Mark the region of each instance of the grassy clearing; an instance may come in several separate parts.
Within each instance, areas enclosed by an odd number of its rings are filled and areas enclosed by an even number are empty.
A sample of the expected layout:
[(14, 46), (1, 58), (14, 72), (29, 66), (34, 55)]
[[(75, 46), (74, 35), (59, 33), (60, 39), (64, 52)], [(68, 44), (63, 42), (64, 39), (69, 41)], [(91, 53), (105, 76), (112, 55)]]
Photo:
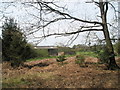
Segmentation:
[[(57, 58), (57, 56), (48, 56), (44, 57), (41, 57), (33, 58), (26, 60), (26, 62), (33, 61), (41, 60), (46, 59)], [(74, 56), (76, 55), (65, 55), (65, 57), (69, 57)]]
[(31, 85), (35, 82), (33, 81), (39, 80), (37, 81), (42, 81), (39, 79), (43, 78), (41, 79), (47, 80), (54, 79), (53, 75), (51, 75), (53, 74), (48, 72), (44, 73), (40, 73), (36, 72), (38, 73), (34, 73), (30, 72), (32, 73), (22, 74), (17, 76), (6, 78), (2, 80), (2, 84), (3, 88), (12, 87), (19, 87), (24, 86)]
[(26, 84), (27, 84), (27, 85), (31, 83), (27, 81), (25, 81), (21, 78), (23, 77), (27, 78), (25, 76), (24, 74), (22, 77), (20, 76), (14, 77), (10, 77), (2, 80), (2, 85), (4, 88), (18, 86), (19, 85), (20, 86)]
[(94, 52), (88, 51), (90, 52), (79, 52), (75, 53), (78, 55), (82, 55), (94, 57), (98, 57), (98, 55)]
[(51, 56), (47, 57), (41, 57), (33, 58), (26, 60), (27, 62), (31, 61), (35, 61), (45, 59), (56, 58), (58, 56)]
[[(45, 59), (57, 58), (57, 56), (48, 56), (44, 57), (41, 57), (33, 58), (26, 60), (26, 62), (33, 61), (35, 61)], [(79, 55), (83, 55), (88, 56), (95, 57), (99, 56), (95, 53), (93, 52), (78, 52), (75, 54)], [(76, 55), (65, 55), (65, 57), (71, 57)]]
[[(98, 58), (98, 54), (95, 54), (97, 53), (90, 51), (86, 51), (88, 52), (76, 52), (76, 55), (81, 55), (93, 57)], [(46, 59), (57, 58), (59, 56), (48, 56), (44, 57), (41, 57), (33, 58), (26, 60), (26, 62), (33, 61), (41, 60)], [(65, 58), (70, 57), (76, 56), (74, 55), (65, 55)], [(115, 56), (118, 57), (120, 57), (120, 55)]]

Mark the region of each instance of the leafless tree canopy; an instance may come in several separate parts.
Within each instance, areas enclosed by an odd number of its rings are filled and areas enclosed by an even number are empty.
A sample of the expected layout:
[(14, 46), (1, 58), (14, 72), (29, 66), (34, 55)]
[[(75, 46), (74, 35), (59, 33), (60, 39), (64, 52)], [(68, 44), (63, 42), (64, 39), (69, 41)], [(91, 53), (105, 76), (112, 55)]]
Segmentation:
[[(100, 19), (98, 20), (89, 20), (87, 19), (88, 17), (85, 19), (84, 19), (81, 17), (77, 17), (71, 14), (68, 9), (66, 4), (64, 4), (62, 5), (60, 1), (52, 0), (46, 1), (48, 0), (36, 0), (32, 1), (29, 2), (27, 1), (20, 2), (21, 5), (30, 16), (27, 17), (33, 17), (32, 21), (24, 23), (28, 25), (28, 28), (24, 31), (28, 37), (29, 34), (30, 35), (34, 36), (33, 37), (38, 39), (38, 43), (45, 38), (49, 36), (68, 36), (72, 35), (72, 36), (68, 42), (71, 41), (71, 44), (79, 35), (79, 33), (84, 32), (99, 31), (103, 31), (102, 23)], [(61, 30), (52, 30), (48, 28), (51, 27), (55, 24), (56, 26), (56, 23), (60, 23), (64, 22), (65, 23), (64, 21), (69, 22), (69, 30), (63, 30), (61, 33)], [(109, 7), (113, 8), (116, 20), (117, 20), (117, 13), (119, 13), (119, 12), (111, 2), (103, 2), (102, 10), (103, 8), (106, 14), (108, 10), (108, 6), (111, 6)], [(8, 2), (5, 8), (6, 9), (10, 7), (11, 5), (15, 7), (17, 7), (18, 2), (16, 1), (12, 2)], [(100, 9), (101, 3), (103, 1), (97, 2), (93, 0), (92, 0), (91, 4), (96, 5)], [(112, 25), (114, 24), (108, 23), (107, 24), (115, 29), (116, 29), (116, 27)], [(38, 32), (42, 32), (43, 33), (38, 36), (37, 36), (34, 34)], [(102, 18), (100, 14), (98, 17), (101, 18)], [(72, 26), (73, 23), (74, 28), (71, 28)], [(4, 14), (2, 18), (6, 16)], [(77, 27), (75, 29), (75, 23)], [(87, 37), (90, 36), (88, 33)], [(2, 2), (5, 3), (7, 2)], [(104, 13), (103, 11), (102, 13)], [(83, 17), (85, 17), (84, 15)], [(64, 27), (66, 27), (65, 25)], [(31, 9), (28, 9), (29, 8)], [(33, 22), (34, 21), (36, 22)]]

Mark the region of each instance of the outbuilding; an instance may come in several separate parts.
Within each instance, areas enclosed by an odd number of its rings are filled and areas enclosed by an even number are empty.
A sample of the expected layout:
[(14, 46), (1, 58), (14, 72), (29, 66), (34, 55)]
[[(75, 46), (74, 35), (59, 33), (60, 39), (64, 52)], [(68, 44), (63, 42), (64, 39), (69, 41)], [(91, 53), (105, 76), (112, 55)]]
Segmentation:
[(57, 56), (58, 54), (58, 47), (54, 46), (34, 46), (34, 49), (47, 49), (49, 55), (53, 56)]

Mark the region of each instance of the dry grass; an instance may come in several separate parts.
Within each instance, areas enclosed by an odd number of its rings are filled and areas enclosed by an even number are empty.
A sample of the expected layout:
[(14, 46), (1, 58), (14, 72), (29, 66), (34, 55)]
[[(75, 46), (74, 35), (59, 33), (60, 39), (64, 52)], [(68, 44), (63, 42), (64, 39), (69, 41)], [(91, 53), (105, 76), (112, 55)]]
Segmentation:
[[(102, 64), (88, 64), (88, 67), (81, 67), (77, 64), (75, 64), (75, 57), (70, 57), (65, 61), (63, 62), (67, 64), (59, 65), (57, 61), (54, 59), (48, 59), (28, 62), (24, 63), (28, 66), (32, 66), (31, 68), (25, 67), (20, 67), (16, 69), (12, 69), (9, 65), (9, 63), (3, 63), (3, 73), (2, 71), (3, 77), (3, 88), (13, 87), (16, 88), (117, 88), (119, 87), (118, 82), (118, 78), (119, 74), (118, 71), (103, 70), (105, 69), (105, 66)], [(120, 62), (120, 58), (117, 58), (117, 62), (119, 63)], [(43, 64), (47, 64), (47, 66), (41, 65), (41, 63)], [(92, 58), (95, 59), (97, 58)], [(90, 59), (92, 59), (91, 57)]]

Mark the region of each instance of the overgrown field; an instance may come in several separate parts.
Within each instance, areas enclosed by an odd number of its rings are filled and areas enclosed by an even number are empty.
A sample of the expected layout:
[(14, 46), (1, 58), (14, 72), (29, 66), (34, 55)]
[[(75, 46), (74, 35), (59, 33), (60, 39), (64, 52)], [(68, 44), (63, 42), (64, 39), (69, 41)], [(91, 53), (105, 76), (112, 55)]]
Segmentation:
[[(80, 67), (80, 65), (75, 63), (75, 57), (68, 57), (66, 61), (64, 61), (64, 64), (59, 63), (61, 62), (56, 62), (56, 59), (52, 58), (51, 59), (47, 59), (32, 61), (26, 62), (24, 63), (25, 65), (14, 69), (14, 68), (11, 67), (8, 62), (5, 63), (4, 61), (3, 65), (3, 69), (2, 73), (3, 75), (3, 79), (2, 77), (3, 83), (2, 81), (3, 88), (120, 88), (120, 85), (118, 81), (119, 75), (118, 71), (114, 71), (106, 70), (106, 68), (104, 64), (94, 63), (89, 63), (90, 60), (96, 60), (96, 58), (87, 56), (85, 57), (86, 62), (88, 62), (86, 67)], [(120, 65), (120, 58), (116, 58), (117, 63)]]

